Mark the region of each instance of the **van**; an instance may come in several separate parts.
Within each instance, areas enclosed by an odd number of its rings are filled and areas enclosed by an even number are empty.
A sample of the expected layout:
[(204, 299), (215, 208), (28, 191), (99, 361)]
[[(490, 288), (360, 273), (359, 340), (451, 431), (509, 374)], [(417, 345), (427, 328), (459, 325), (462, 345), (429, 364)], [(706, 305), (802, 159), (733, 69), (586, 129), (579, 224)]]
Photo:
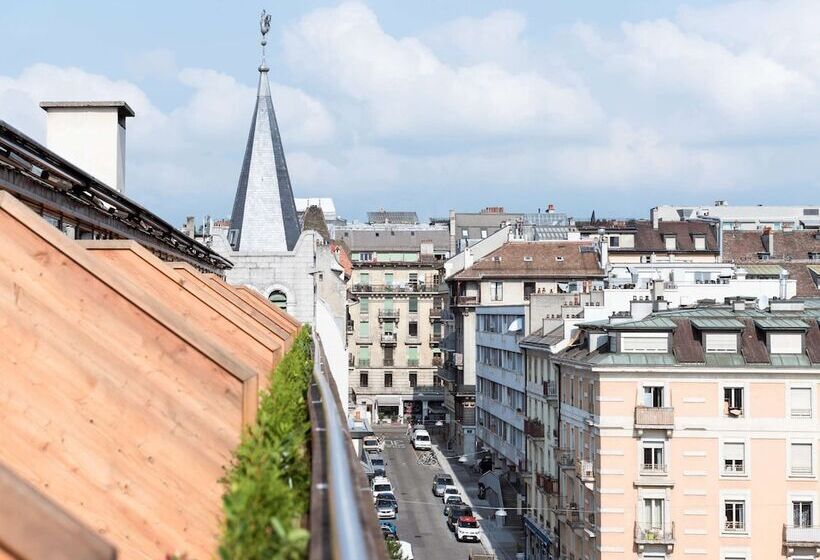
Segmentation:
[(414, 449), (419, 450), (431, 450), (432, 448), (430, 436), (426, 430), (421, 429), (415, 431), (413, 437), (413, 445)]
[(376, 453), (374, 453), (369, 456), (371, 466), (376, 477), (377, 476), (386, 476), (386, 461), (383, 455)]
[(392, 493), (393, 489), (391, 484), (389, 480), (385, 477), (378, 476), (373, 479), (372, 484), (372, 491), (375, 502), (379, 495), (383, 493)]

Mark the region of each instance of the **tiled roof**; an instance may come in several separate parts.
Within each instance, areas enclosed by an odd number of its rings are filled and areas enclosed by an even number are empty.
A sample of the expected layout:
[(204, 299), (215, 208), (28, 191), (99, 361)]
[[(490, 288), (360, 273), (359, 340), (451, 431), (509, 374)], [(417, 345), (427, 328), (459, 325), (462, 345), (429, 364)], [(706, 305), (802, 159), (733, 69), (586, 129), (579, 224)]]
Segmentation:
[[(779, 260), (789, 258), (793, 260), (807, 260), (810, 252), (820, 252), (820, 241), (813, 230), (796, 230), (787, 232), (777, 231), (772, 232), (774, 248), (771, 260)], [(757, 253), (768, 251), (764, 240), (767, 234), (759, 231), (725, 231), (723, 235), (723, 253), (726, 260), (734, 262), (754, 261), (758, 260)]]
[(672, 335), (672, 348), (677, 361), (681, 363), (700, 363), (704, 362), (704, 351), (699, 334), (695, 333), (692, 327), (691, 321), (687, 319), (675, 319), (676, 327)]
[(416, 212), (396, 211), (383, 211), (367, 212), (367, 219), (370, 224), (382, 224), (386, 223), (401, 224), (418, 224), (419, 222)]
[(556, 278), (567, 279), (602, 278), (604, 273), (599, 264), (598, 256), (590, 242), (510, 242), (476, 262), (472, 267), (458, 274), (455, 278), (459, 280), (494, 278)]
[[(635, 221), (635, 241), (634, 248), (611, 248), (611, 252), (657, 252), (661, 253), (674, 252), (684, 252), (715, 253), (719, 251), (718, 245), (713, 226), (709, 223), (697, 221), (685, 222), (659, 222), (658, 227), (654, 229), (650, 221)], [(676, 239), (676, 251), (667, 251), (665, 243), (665, 236), (674, 235)], [(704, 235), (706, 250), (696, 250), (694, 238), (697, 235)]]

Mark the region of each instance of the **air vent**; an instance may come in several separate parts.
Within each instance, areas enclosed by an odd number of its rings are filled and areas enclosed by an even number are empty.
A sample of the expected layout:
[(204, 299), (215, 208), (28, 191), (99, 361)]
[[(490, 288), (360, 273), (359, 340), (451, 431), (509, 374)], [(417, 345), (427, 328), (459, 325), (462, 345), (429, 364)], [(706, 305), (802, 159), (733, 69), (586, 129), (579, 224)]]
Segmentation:
[(555, 256), (555, 261), (559, 262), (563, 262), (564, 261), (564, 257), (559, 255), (560, 256)]
[(524, 256), (523, 258), (524, 262), (533, 262), (533, 257), (529, 256)]

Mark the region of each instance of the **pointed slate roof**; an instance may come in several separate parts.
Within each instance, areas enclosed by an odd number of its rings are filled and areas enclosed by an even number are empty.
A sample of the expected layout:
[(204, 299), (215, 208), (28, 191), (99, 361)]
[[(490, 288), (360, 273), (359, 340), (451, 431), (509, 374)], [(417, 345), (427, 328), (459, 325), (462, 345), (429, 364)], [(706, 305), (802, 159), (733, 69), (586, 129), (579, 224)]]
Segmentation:
[(270, 93), (267, 67), (263, 62), (259, 69), (260, 73), (257, 98), (234, 202), (229, 239), (234, 250), (245, 252), (282, 252), (292, 250), (301, 232), (280, 134)]

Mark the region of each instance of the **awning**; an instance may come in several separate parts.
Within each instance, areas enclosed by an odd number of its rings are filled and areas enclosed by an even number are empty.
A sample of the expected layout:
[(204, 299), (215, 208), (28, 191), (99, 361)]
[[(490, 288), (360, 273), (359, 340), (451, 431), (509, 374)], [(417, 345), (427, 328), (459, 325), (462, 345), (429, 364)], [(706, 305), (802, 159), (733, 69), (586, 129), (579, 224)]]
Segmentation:
[(784, 270), (781, 266), (772, 264), (739, 264), (737, 268), (742, 268), (746, 270), (748, 276), (766, 276), (779, 277), (780, 273)]
[(525, 529), (529, 531), (533, 535), (545, 544), (548, 545), (552, 542), (550, 535), (545, 531), (535, 522), (528, 516), (523, 516), (523, 522)]

